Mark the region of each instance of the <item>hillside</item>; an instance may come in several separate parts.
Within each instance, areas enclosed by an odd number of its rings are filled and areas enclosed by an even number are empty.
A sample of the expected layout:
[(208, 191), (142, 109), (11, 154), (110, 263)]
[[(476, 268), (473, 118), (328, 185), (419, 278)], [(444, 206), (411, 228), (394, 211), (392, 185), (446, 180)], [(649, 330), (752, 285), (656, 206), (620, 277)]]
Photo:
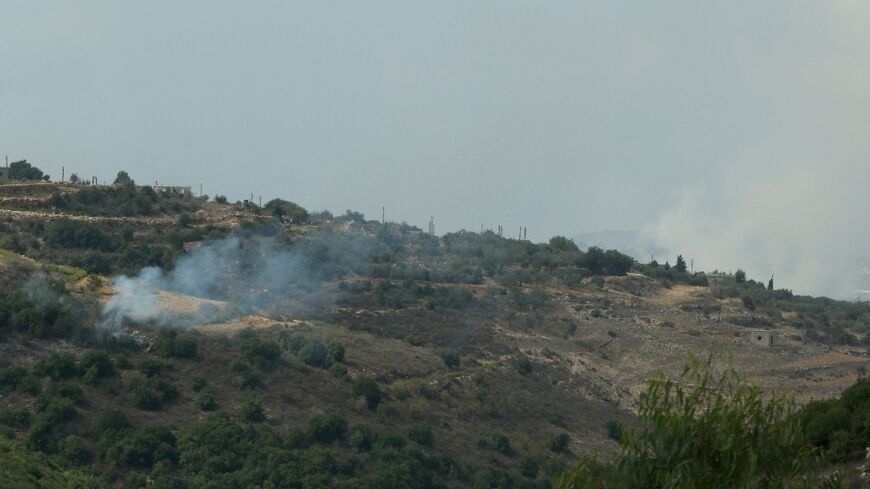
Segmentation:
[[(542, 244), (462, 231), (435, 238), (409, 225), (366, 221), (359, 213), (302, 215), (286, 200), (259, 207), (157, 195), (147, 188), (40, 183), (0, 185), (0, 335), (0, 419), (7, 435), (31, 452), (42, 452), (60, 466), (92, 472), (113, 487), (138, 487), (150, 480), (163, 487), (547, 487), (552, 477), (586, 453), (608, 454), (616, 450), (615, 422), (633, 423), (639, 395), (656, 371), (678, 374), (690, 353), (713, 354), (770, 392), (789, 392), (802, 401), (837, 396), (867, 370), (865, 331), (870, 319), (869, 306), (803, 297), (731, 276), (709, 276), (638, 263), (616, 251), (582, 250), (559, 236)], [(752, 339), (761, 330), (773, 332), (773, 345), (763, 346)]]

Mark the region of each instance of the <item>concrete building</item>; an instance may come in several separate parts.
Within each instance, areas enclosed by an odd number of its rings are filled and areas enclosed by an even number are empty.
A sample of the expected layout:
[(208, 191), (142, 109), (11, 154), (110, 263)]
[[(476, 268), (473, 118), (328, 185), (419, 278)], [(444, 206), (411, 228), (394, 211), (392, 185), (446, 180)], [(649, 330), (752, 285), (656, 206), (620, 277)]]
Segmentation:
[(155, 192), (161, 193), (166, 195), (177, 196), (182, 196), (189, 197), (193, 195), (192, 191), (190, 186), (178, 186), (158, 185), (154, 185), (153, 188)]
[(765, 330), (756, 330), (751, 332), (751, 338), (750, 336), (751, 343), (757, 346), (768, 347), (772, 346), (774, 342), (774, 336), (773, 332)]

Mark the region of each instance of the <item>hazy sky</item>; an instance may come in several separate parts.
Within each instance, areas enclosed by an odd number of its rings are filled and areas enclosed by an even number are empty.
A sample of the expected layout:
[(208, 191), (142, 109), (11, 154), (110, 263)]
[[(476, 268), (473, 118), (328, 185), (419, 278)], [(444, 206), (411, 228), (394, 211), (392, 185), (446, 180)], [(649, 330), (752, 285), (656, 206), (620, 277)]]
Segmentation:
[(122, 168), (140, 182), (204, 185), (205, 192), (240, 199), (250, 194), (291, 199), (310, 209), (357, 210), (376, 218), (384, 204), (389, 219), (425, 226), (432, 214), (439, 232), (503, 225), (511, 236), (524, 224), (534, 240), (602, 229), (643, 229), (705, 269), (743, 267), (760, 280), (776, 272), (781, 285), (802, 291), (849, 295), (854, 284), (839, 281), (839, 272), (862, 273), (868, 263), (870, 158), (870, 5), (862, 1), (704, 2), (492, 2), (258, 1), (41, 2), (0, 0), (0, 155), (28, 159), (58, 177), (61, 165), (69, 172), (109, 180)]

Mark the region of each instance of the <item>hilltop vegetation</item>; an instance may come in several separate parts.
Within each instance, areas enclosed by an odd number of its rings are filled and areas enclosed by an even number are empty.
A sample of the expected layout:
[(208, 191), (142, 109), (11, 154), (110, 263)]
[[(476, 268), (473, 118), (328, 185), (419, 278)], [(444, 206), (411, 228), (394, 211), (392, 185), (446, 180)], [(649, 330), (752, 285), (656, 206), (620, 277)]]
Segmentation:
[[(7, 438), (0, 447), (46, 474), (91, 477), (110, 487), (177, 487), (198, 488), (291, 487), (548, 488), (557, 480), (565, 487), (597, 487), (601, 480), (652, 487), (705, 487), (668, 485), (673, 473), (649, 465), (650, 446), (680, 450), (678, 439), (692, 438), (692, 480), (704, 473), (728, 487), (778, 487), (752, 484), (759, 480), (787, 482), (778, 463), (768, 473), (748, 471), (734, 484), (719, 478), (715, 447), (731, 435), (744, 406), (751, 405), (753, 416), (768, 408), (769, 417), (756, 418), (759, 435), (733, 456), (748, 464), (771, 451), (816, 470), (806, 451), (815, 446), (829, 463), (853, 460), (867, 442), (862, 423), (864, 380), (845, 392), (842, 400), (820, 401), (794, 413), (783, 404), (763, 404), (761, 391), (735, 382), (746, 403), (733, 406), (729, 398), (703, 398), (720, 406), (717, 417), (657, 426), (671, 405), (642, 388), (654, 370), (681, 367), (686, 351), (724, 344), (738, 349), (737, 362), (790, 386), (826, 386), (833, 378), (851, 382), (867, 342), (870, 310), (867, 305), (798, 296), (740, 277), (690, 273), (680, 257), (674, 265), (640, 264), (615, 250), (581, 249), (563, 236), (539, 243), (463, 231), (435, 237), (407, 224), (367, 221), (361, 213), (312, 213), (289, 201), (277, 199), (264, 206), (210, 202), (195, 197), (162, 196), (125, 179), (111, 187), (54, 188), (29, 211), (4, 215), (0, 257), (0, 427)], [(153, 265), (166, 279), (187, 258), (193, 270), (159, 298), (181, 313), (124, 317), (118, 330), (101, 329), (112, 277)], [(833, 352), (847, 358), (826, 376), (766, 368)], [(763, 351), (737, 341), (755, 328), (775, 329), (782, 346)], [(558, 475), (591, 452), (617, 456), (617, 465), (591, 461), (558, 480)], [(209, 286), (186, 292), (195, 275), (207, 275)], [(620, 478), (617, 473), (630, 462), (637, 480)], [(188, 317), (210, 317), (213, 324), (192, 323)], [(671, 385), (661, 376), (650, 389)], [(222, 313), (196, 316), (211, 307)]]

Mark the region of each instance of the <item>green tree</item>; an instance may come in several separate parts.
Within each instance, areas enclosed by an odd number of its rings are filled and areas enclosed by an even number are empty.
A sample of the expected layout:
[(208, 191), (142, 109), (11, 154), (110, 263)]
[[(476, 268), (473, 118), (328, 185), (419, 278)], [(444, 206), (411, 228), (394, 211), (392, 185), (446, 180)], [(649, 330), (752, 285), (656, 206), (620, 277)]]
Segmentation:
[(308, 222), (309, 215), (307, 210), (295, 203), (282, 199), (277, 199), (277, 198), (270, 201), (264, 206), (265, 210), (269, 212), (274, 216), (280, 219), (286, 218), (295, 224), (300, 224)]
[(565, 237), (561, 236), (554, 236), (549, 240), (549, 244), (552, 249), (559, 251), (578, 251), (577, 245), (571, 240)]
[(9, 164), (9, 178), (13, 180), (39, 180), (44, 178), (43, 172), (38, 168), (32, 165), (25, 160), (15, 161)]
[(746, 273), (742, 269), (738, 269), (735, 273), (734, 277), (736, 282), (736, 283), (741, 284), (745, 282), (746, 280)]
[(815, 459), (804, 435), (799, 417), (795, 415), (796, 404), (789, 398), (765, 394), (731, 369), (717, 374), (711, 363), (691, 358), (679, 380), (666, 379), (660, 372), (649, 382), (646, 392), (641, 395), (638, 415), (640, 422), (637, 427), (621, 426), (619, 441), (621, 448), (613, 463), (603, 471), (595, 468), (593, 462), (583, 460), (572, 471), (557, 478), (554, 488), (642, 487), (649, 489), (754, 488), (815, 487)]
[(129, 185), (134, 184), (134, 182), (127, 172), (121, 169), (118, 173), (113, 183), (115, 185)]
[(439, 354), (445, 364), (449, 368), (454, 368), (460, 366), (460, 355), (458, 351), (454, 348), (444, 348), (439, 351)]
[(677, 272), (684, 273), (687, 271), (687, 265), (682, 255), (678, 255), (674, 268)]
[(770, 291), (773, 291), (774, 289), (774, 284), (773, 275), (772, 275), (768, 283), (767, 289)]
[(363, 376), (359, 376), (354, 380), (352, 392), (355, 397), (365, 397), (369, 409), (376, 410), (383, 397), (383, 393), (375, 380), (369, 377)]

